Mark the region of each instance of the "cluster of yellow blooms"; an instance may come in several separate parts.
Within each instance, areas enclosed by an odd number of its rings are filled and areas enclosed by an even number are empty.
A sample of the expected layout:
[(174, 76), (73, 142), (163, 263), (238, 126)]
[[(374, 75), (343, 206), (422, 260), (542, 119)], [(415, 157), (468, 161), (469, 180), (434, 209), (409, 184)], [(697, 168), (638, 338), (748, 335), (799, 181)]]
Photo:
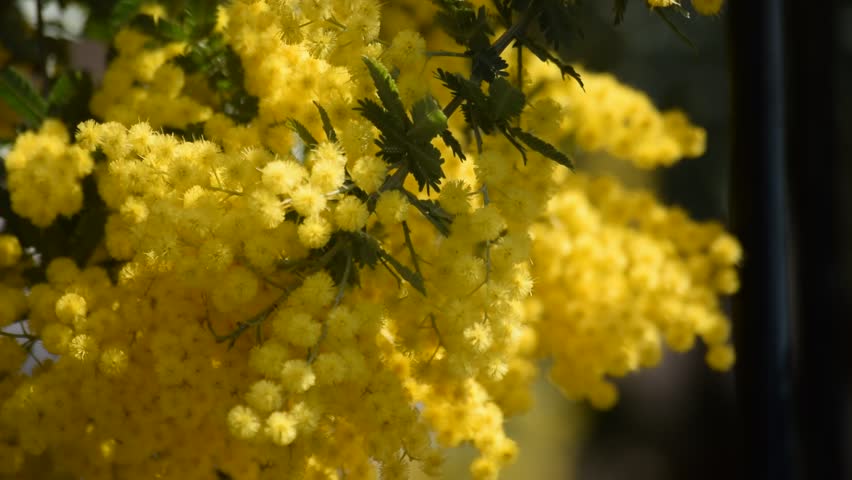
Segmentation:
[[(696, 157), (704, 152), (706, 135), (703, 129), (691, 125), (684, 114), (677, 110), (658, 112), (646, 94), (619, 83), (612, 75), (580, 71), (585, 85), (584, 89), (575, 83), (563, 82), (558, 71), (541, 63), (535, 63), (528, 68), (529, 81), (541, 88), (535, 95), (544, 99), (534, 102), (530, 114), (524, 119), (532, 125), (538, 126), (537, 133), (545, 138), (558, 138), (565, 135), (572, 135), (576, 145), (587, 153), (604, 152), (614, 157), (629, 161), (639, 168), (648, 169), (670, 165), (685, 157)], [(544, 122), (548, 118), (559, 118), (558, 127)]]
[[(378, 42), (381, 8), (378, 0), (236, 0), (220, 8), (217, 29), (243, 63), (247, 91), (259, 99), (257, 117), (242, 125), (227, 116), (217, 95), (191, 87), (196, 80), (172, 60), (187, 48), (178, 42), (158, 47), (143, 33), (126, 28), (114, 38), (117, 53), (90, 108), (100, 119), (78, 124), (74, 144), (59, 121), (47, 120), (39, 131), (20, 134), (6, 160), (14, 212), (42, 227), (81, 208), (80, 178), (92, 173), (109, 212), (101, 264), (81, 267), (64, 257), (47, 264), (45, 281), (25, 287), (20, 273), (24, 255), (16, 237), (0, 235), (0, 327), (17, 321), (21, 332), (0, 339), (0, 473), (15, 478), (216, 478), (408, 478), (411, 467), (439, 476), (443, 449), (470, 441), (481, 453), (469, 469), (475, 479), (490, 479), (517, 456), (517, 447), (503, 430), (504, 417), (528, 410), (539, 357), (555, 359), (551, 377), (567, 394), (606, 409), (616, 400), (616, 388), (606, 379), (659, 363), (663, 341), (677, 352), (692, 348), (696, 334), (708, 345), (707, 363), (722, 371), (733, 364), (728, 322), (719, 309), (719, 296), (736, 292), (740, 247), (719, 225), (693, 223), (683, 212), (661, 206), (647, 193), (627, 192), (610, 179), (574, 174), (533, 152), (524, 163), (509, 141), (489, 138), (480, 152), (472, 138), (464, 148), (468, 161), (460, 162), (441, 144), (446, 176), (439, 193), (419, 194), (436, 202), (453, 221), (444, 235), (414, 207), (414, 179), (405, 180), (407, 189), (387, 188), (395, 173), (376, 155), (376, 129), (353, 109), (358, 99), (376, 95), (362, 54), (399, 70), (400, 95), (408, 105), (425, 94), (426, 42), (419, 34), (403, 29), (388, 43)], [(646, 97), (607, 76), (584, 72), (587, 93), (561, 82), (558, 73), (530, 57), (524, 77), (543, 99), (531, 101), (522, 118), (527, 129), (557, 144), (572, 138), (582, 150), (606, 152), (646, 168), (702, 154), (705, 134), (679, 113), (659, 113)], [(323, 104), (338, 137), (306, 146), (284, 123), (293, 117), (314, 133), (323, 126), (314, 102)], [(30, 376), (20, 371), (27, 354), (15, 342), (38, 340), (52, 356), (40, 360)], [(380, 267), (397, 258), (422, 275), (422, 286)], [(186, 140), (160, 130), (203, 123), (204, 139)], [(375, 266), (360, 264), (355, 254), (379, 245)], [(457, 115), (449, 125), (459, 134), (463, 125)]]
[(79, 211), (83, 203), (83, 192), (80, 180), (93, 171), (94, 162), (89, 152), (77, 145), (69, 145), (69, 136), (65, 127), (61, 122), (50, 120), (43, 123), (39, 132), (25, 132), (16, 138), (15, 147), (6, 157), (5, 165), (8, 172), (8, 187), (11, 193), (12, 208), (18, 213), (30, 219), (35, 226), (44, 227), (51, 225), (58, 215), (70, 216)]

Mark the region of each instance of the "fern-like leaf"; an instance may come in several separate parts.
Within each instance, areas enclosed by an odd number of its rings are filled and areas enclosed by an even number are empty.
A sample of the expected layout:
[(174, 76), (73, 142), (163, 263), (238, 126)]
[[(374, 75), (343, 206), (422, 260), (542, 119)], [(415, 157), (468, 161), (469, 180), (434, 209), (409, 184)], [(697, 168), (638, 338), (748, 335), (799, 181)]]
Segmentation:
[(22, 75), (10, 67), (7, 67), (0, 70), (0, 99), (6, 102), (11, 109), (23, 118), (28, 125), (32, 126), (36, 126), (40, 124), (46, 116), (47, 112), (47, 104), (30, 82)]
[(584, 85), (580, 74), (570, 65), (565, 63), (560, 59), (549, 51), (547, 48), (528, 38), (524, 37), (521, 44), (542, 61), (552, 63), (558, 67), (563, 78), (567, 75), (571, 76), (584, 90)]
[(655, 13), (663, 20), (673, 33), (681, 39), (685, 44), (694, 49), (696, 48), (694, 44), (688, 36), (680, 30), (680, 29), (668, 16), (664, 8), (654, 8)]
[(321, 119), (324, 131), (328, 140), (332, 142), (338, 142), (338, 138), (336, 132), (331, 123), (331, 121), (325, 109), (318, 102), (314, 101), (314, 103), (319, 112)]
[(138, 14), (140, 8), (144, 0), (118, 0), (114, 5), (110, 14), (109, 21), (110, 28), (114, 32), (118, 30), (125, 25)]
[(396, 120), (402, 126), (409, 127), (410, 123), (400, 96), (396, 83), (391, 76), (387, 69), (379, 62), (364, 55), (363, 60), (367, 66), (377, 90), (378, 95), (384, 107)]
[(489, 94), (488, 99), (489, 111), (496, 123), (505, 123), (519, 116), (525, 105), (525, 95), (504, 78), (495, 78), (489, 86)]
[(518, 139), (531, 149), (548, 158), (553, 160), (562, 165), (572, 170), (574, 169), (574, 165), (572, 159), (549, 143), (532, 134), (524, 131), (519, 128), (511, 128), (509, 131), (510, 134)]
[(432, 96), (427, 95), (412, 106), (412, 111), (413, 127), (407, 133), (408, 137), (415, 141), (429, 141), (434, 138), (447, 128), (448, 119)]
[(296, 133), (305, 145), (306, 149), (313, 150), (318, 145), (318, 141), (313, 136), (305, 126), (295, 119), (291, 118), (286, 121), (286, 126)]
[(453, 136), (450, 130), (444, 130), (440, 135), (445, 145), (452, 150), (453, 154), (462, 161), (466, 159), (466, 156), (464, 155), (462, 147), (458, 140)]

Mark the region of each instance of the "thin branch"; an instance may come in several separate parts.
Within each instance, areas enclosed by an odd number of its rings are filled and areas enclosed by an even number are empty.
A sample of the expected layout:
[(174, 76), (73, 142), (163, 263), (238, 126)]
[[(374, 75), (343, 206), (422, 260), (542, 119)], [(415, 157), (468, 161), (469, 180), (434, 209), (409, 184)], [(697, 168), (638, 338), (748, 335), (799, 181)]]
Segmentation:
[[(505, 31), (492, 45), (490, 48), (495, 51), (497, 55), (501, 54), (508, 46), (511, 41), (522, 35), (540, 12), (538, 1), (533, 0), (524, 12), (519, 20)], [(456, 95), (447, 106), (443, 110), (444, 115), (448, 118), (461, 106), (463, 99)], [(476, 75), (472, 73), (470, 80), (475, 83), (478, 83), (482, 80)]]

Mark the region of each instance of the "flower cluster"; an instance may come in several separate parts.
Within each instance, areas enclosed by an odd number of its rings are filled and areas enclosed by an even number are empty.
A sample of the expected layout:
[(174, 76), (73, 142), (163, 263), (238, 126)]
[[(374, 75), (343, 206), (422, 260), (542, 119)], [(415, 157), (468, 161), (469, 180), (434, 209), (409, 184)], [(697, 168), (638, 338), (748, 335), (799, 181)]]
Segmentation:
[[(535, 88), (542, 100), (534, 101), (531, 109), (525, 120), (537, 126), (537, 132), (548, 138), (570, 135), (582, 150), (590, 153), (603, 152), (617, 158), (629, 161), (639, 168), (648, 169), (670, 165), (685, 157), (696, 157), (704, 153), (706, 138), (704, 130), (691, 124), (683, 112), (676, 110), (660, 112), (655, 108), (646, 94), (620, 83), (611, 75), (581, 70), (584, 86), (562, 82), (559, 72), (541, 62), (528, 61), (528, 80)], [(556, 125), (546, 119), (560, 118)]]
[(205, 104), (211, 100), (205, 97), (206, 90), (202, 78), (187, 75), (181, 68), (170, 61), (185, 51), (186, 45), (181, 42), (174, 42), (155, 48), (149, 48), (153, 38), (133, 29), (123, 29), (114, 36), (113, 45), (117, 53), (104, 74), (102, 87), (93, 97), (90, 103), (91, 112), (96, 116), (129, 124), (144, 120), (155, 128), (166, 127), (183, 128), (190, 124), (206, 121), (212, 114), (212, 109)]
[[(423, 164), (386, 161), (398, 153), (360, 109), (396, 100), (403, 115), (425, 109), (427, 40), (405, 28), (379, 42), (382, 8), (377, 0), (237, 0), (218, 9), (214, 35), (202, 45), (238, 61), (243, 76), (216, 90), (188, 65), (194, 46), (125, 27), (114, 39), (116, 54), (90, 107), (97, 118), (79, 123), (72, 144), (63, 125), (53, 119), (19, 137), (6, 160), (14, 211), (40, 227), (81, 209), (81, 178), (89, 175), (106, 210), (102, 247), (85, 267), (64, 256), (45, 260), (43, 282), (22, 283), (21, 264), (31, 260), (15, 236), (0, 234), (0, 326), (17, 325), (0, 339), (0, 469), (21, 478), (45, 478), (55, 474), (89, 478), (408, 478), (411, 468), (439, 476), (443, 449), (469, 442), (480, 452), (469, 468), (475, 479), (493, 479), (519, 452), (502, 428), (505, 418), (529, 409), (537, 359), (553, 357), (551, 378), (569, 395), (605, 409), (617, 399), (609, 379), (659, 362), (664, 343), (678, 352), (690, 349), (698, 335), (709, 345), (708, 364), (723, 371), (733, 363), (728, 322), (719, 309), (719, 297), (736, 292), (740, 246), (719, 225), (693, 223), (682, 211), (661, 206), (649, 194), (625, 191), (613, 180), (572, 173), (534, 150), (521, 155), (513, 138), (469, 136), (460, 114), (447, 120), (439, 108), (399, 144), (440, 152), (441, 177), (426, 191), (412, 170)], [(703, 153), (704, 133), (678, 112), (659, 113), (645, 96), (605, 75), (582, 72), (587, 92), (562, 83), (558, 71), (529, 58), (522, 79), (538, 94), (521, 107), (523, 128), (558, 146), (572, 141), (585, 152), (602, 151), (649, 168)], [(40, 344), (50, 353), (28, 376), (19, 371), (27, 352), (16, 343)], [(463, 141), (419, 145), (417, 135), (439, 124), (441, 136)], [(378, 64), (399, 75), (382, 84)], [(400, 14), (396, 5), (384, 9), (391, 16)], [(146, 16), (164, 14), (148, 6)]]
[(36, 226), (45, 227), (51, 224), (58, 215), (70, 216), (79, 211), (83, 203), (83, 191), (80, 180), (94, 169), (94, 161), (87, 151), (77, 145), (69, 145), (69, 135), (64, 125), (59, 121), (47, 120), (38, 132), (26, 132), (18, 136), (10, 153), (6, 156), (5, 165), (8, 175), (8, 187), (14, 212), (28, 219)]
[(708, 345), (707, 363), (717, 370), (727, 370), (733, 362), (733, 350), (729, 344), (730, 326), (719, 305), (718, 295), (731, 295), (739, 288), (735, 268), (742, 255), (739, 244), (716, 223), (700, 224), (691, 221), (681, 210), (662, 207), (647, 193), (626, 191), (610, 178), (591, 178), (577, 173), (564, 180), (564, 186), (549, 204), (546, 217), (533, 228), (534, 262), (538, 281), (535, 296), (527, 307), (538, 316), (543, 348), (555, 358), (551, 378), (571, 398), (587, 398), (596, 406), (606, 408), (615, 403), (617, 391), (605, 376), (620, 377), (637, 369), (656, 366), (661, 360), (663, 342), (674, 351), (682, 352), (692, 349), (697, 335)]

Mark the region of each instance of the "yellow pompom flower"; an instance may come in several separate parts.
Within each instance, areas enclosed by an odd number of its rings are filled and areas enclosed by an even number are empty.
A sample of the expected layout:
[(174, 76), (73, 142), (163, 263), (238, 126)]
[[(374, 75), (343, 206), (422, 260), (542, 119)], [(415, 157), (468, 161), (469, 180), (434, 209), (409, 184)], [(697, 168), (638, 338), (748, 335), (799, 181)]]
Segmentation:
[(704, 15), (715, 15), (719, 13), (724, 2), (724, 0), (691, 0), (692, 6), (699, 14)]
[(300, 225), (297, 230), (299, 240), (305, 247), (313, 249), (320, 248), (327, 244), (331, 237), (332, 229), (329, 222), (319, 215), (307, 217)]
[(284, 446), (291, 444), (296, 439), (298, 432), (296, 423), (291, 415), (286, 412), (274, 412), (267, 417), (264, 433), (275, 445)]
[(362, 229), (367, 222), (369, 215), (369, 211), (366, 205), (355, 196), (347, 195), (337, 203), (334, 213), (334, 219), (336, 224), (341, 230), (353, 232)]
[(76, 213), (82, 206), (83, 195), (80, 180), (92, 171), (94, 162), (87, 151), (76, 145), (70, 145), (68, 133), (63, 124), (57, 120), (47, 119), (38, 132), (26, 132), (18, 136), (5, 160), (5, 166), (8, 172), (7, 184), (10, 193), (13, 211), (33, 222), (36, 226), (45, 227), (51, 224), (58, 215), (70, 216)]
[(0, 268), (14, 266), (20, 259), (22, 252), (21, 246), (17, 238), (12, 235), (0, 234)]
[(708, 365), (712, 368), (719, 371), (726, 371), (730, 369), (734, 363), (735, 359), (735, 351), (730, 345), (724, 344), (719, 345), (714, 345), (709, 348), (705, 358)]
[(293, 359), (285, 362), (281, 368), (279, 375), (283, 388), (287, 391), (297, 393), (301, 393), (306, 391), (314, 385), (316, 381), (315, 375), (310, 365), (304, 359)]
[(45, 349), (49, 352), (56, 355), (64, 355), (68, 350), (68, 346), (74, 334), (73, 330), (69, 326), (57, 323), (50, 323), (41, 331), (41, 338)]
[(397, 190), (390, 190), (384, 192), (380, 195), (375, 208), (375, 212), (380, 222), (390, 226), (403, 222), (407, 219), (409, 203), (403, 194)]
[(294, 189), (291, 194), (292, 204), (293, 208), (300, 214), (307, 217), (316, 216), (326, 208), (327, 202), (324, 192), (315, 186), (311, 185), (303, 185)]
[(321, 332), (321, 325), (307, 313), (289, 309), (282, 309), (277, 312), (273, 318), (272, 325), (274, 335), (279, 339), (290, 343), (295, 346), (307, 348), (313, 346), (319, 339)]
[(85, 317), (87, 313), (87, 302), (83, 297), (75, 293), (67, 293), (58, 299), (55, 306), (55, 312), (57, 317), (61, 321), (67, 324), (72, 324), (77, 317)]
[(88, 334), (82, 334), (72, 337), (68, 344), (67, 352), (70, 357), (84, 363), (92, 363), (98, 359), (99, 347), (96, 339)]
[(108, 347), (101, 354), (98, 366), (100, 371), (105, 375), (109, 377), (117, 377), (123, 374), (127, 369), (129, 361), (129, 357), (125, 349), (117, 347)]
[(466, 213), (470, 208), (469, 198), (471, 193), (469, 186), (464, 181), (460, 180), (452, 180), (443, 185), (438, 200), (443, 209), (452, 214)]
[(367, 193), (374, 193), (381, 187), (387, 175), (387, 167), (385, 162), (381, 159), (375, 156), (365, 156), (356, 160), (350, 172), (353, 181), (356, 185)]
[(228, 427), (231, 433), (238, 438), (247, 440), (256, 437), (261, 428), (261, 423), (256, 413), (249, 407), (242, 405), (237, 405), (230, 410), (227, 416), (227, 421)]
[(246, 403), (255, 411), (262, 413), (271, 412), (280, 408), (283, 403), (283, 398), (281, 392), (281, 386), (278, 384), (269, 380), (261, 380), (253, 383), (246, 395)]
[(267, 189), (275, 194), (288, 195), (297, 187), (303, 183), (307, 178), (307, 170), (300, 164), (291, 160), (276, 160), (265, 165), (262, 170), (262, 182)]

